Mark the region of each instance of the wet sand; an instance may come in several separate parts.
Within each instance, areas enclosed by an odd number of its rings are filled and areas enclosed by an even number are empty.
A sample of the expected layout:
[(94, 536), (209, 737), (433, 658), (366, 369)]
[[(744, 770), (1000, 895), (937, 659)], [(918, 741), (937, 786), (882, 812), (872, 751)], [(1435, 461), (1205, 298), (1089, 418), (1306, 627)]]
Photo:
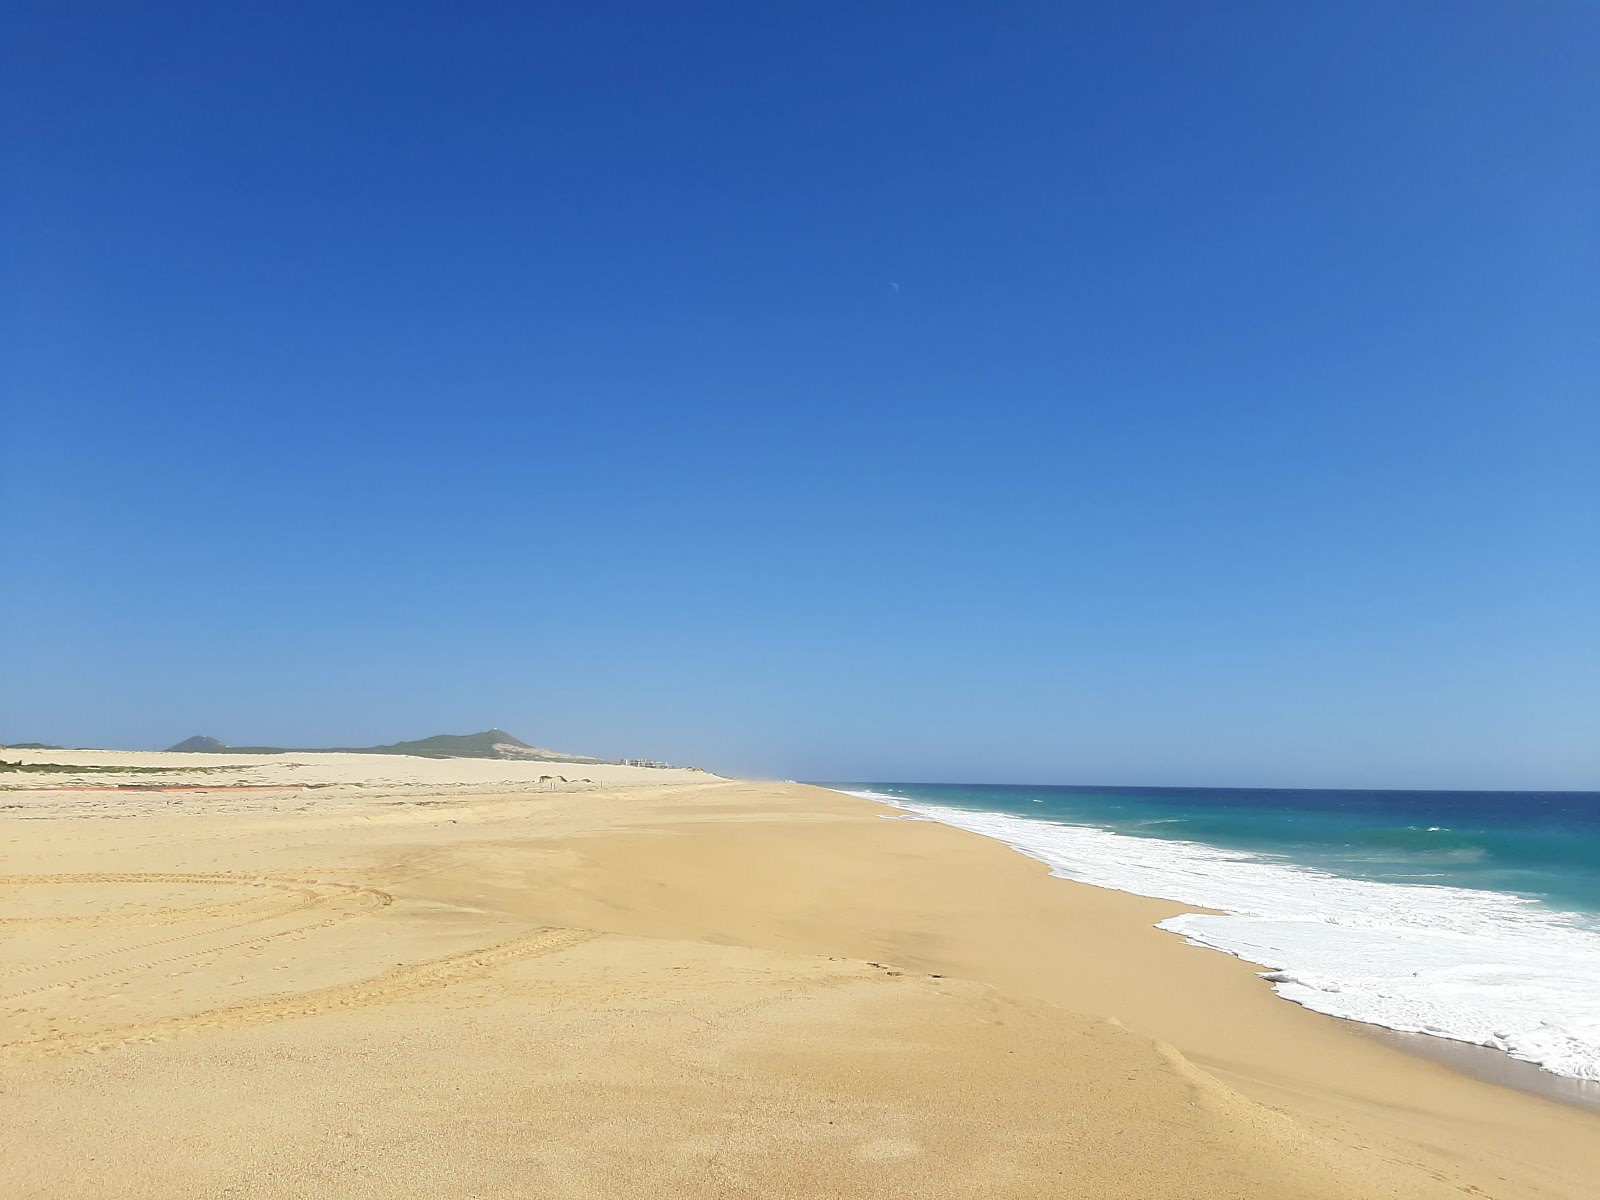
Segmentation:
[(1531, 1063), (1521, 1061), (1495, 1049), (1422, 1034), (1395, 1031), (1378, 1026), (1360, 1025), (1356, 1029), (1378, 1042), (1444, 1065), (1474, 1078), (1595, 1113), (1600, 1115), (1600, 1081), (1575, 1079), (1556, 1075)]

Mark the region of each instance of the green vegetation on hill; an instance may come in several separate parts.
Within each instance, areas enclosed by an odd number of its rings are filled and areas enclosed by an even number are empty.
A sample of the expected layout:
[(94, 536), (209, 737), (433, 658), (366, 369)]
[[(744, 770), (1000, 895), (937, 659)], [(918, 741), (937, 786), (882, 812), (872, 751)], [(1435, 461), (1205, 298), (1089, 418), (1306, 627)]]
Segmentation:
[(224, 743), (217, 739), (202, 735), (198, 735), (189, 738), (169, 748), (169, 752), (215, 752), (224, 751), (228, 749)]
[(422, 739), (369, 748), (359, 751), (365, 753), (405, 754), (426, 757), (466, 757), (489, 758), (509, 757), (502, 748), (506, 747), (533, 752), (534, 748), (502, 730), (492, 729), (484, 732), (464, 735), (437, 735)]
[(463, 735), (437, 735), (422, 739), (372, 747), (289, 748), (259, 746), (245, 747), (229, 746), (213, 738), (196, 736), (170, 747), (170, 752), (245, 753), (260, 754), (301, 753), (352, 753), (406, 755), (434, 758), (457, 758), (521, 759), (587, 763), (599, 761), (593, 758), (563, 754), (535, 748), (499, 728)]

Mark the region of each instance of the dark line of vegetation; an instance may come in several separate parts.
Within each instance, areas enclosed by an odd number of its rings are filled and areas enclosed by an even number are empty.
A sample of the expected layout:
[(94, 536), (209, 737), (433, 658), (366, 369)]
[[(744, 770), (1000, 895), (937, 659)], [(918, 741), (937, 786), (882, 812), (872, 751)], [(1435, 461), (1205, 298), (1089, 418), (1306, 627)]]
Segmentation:
[(94, 774), (98, 773), (121, 774), (175, 773), (190, 774), (245, 770), (245, 766), (216, 766), (196, 768), (181, 766), (130, 766), (11, 762), (0, 760), (0, 772), (11, 772), (53, 774)]

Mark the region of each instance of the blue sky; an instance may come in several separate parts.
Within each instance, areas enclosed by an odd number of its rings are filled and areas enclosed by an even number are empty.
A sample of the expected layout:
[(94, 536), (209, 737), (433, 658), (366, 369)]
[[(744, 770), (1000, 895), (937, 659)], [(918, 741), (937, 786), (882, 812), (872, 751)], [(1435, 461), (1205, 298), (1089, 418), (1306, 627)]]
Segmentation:
[(0, 738), (153, 748), (201, 731), (235, 743), (354, 744), (501, 725), (539, 744), (793, 777), (1197, 784), (1600, 787), (1600, 71), (1600, 9), (1573, 3), (940, 5), (8, 5), (0, 63), (5, 178), (0, 240), (0, 391), (6, 440), (0, 496)]

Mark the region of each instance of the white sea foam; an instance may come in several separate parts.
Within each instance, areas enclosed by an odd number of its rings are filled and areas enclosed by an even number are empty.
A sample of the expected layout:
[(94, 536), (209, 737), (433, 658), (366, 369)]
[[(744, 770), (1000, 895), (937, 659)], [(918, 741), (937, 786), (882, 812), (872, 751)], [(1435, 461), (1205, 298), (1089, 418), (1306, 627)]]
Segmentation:
[(1562, 913), (1510, 894), (1444, 886), (1371, 882), (1192, 842), (1128, 836), (1096, 828), (931, 804), (858, 790), (854, 794), (1003, 841), (1072, 880), (1222, 911), (1223, 915), (1185, 914), (1160, 923), (1195, 944), (1219, 949), (1261, 966), (1279, 995), (1320, 1012), (1404, 1031), (1425, 1033), (1496, 1048), (1561, 1075), (1600, 1081), (1600, 923), (1580, 914)]

